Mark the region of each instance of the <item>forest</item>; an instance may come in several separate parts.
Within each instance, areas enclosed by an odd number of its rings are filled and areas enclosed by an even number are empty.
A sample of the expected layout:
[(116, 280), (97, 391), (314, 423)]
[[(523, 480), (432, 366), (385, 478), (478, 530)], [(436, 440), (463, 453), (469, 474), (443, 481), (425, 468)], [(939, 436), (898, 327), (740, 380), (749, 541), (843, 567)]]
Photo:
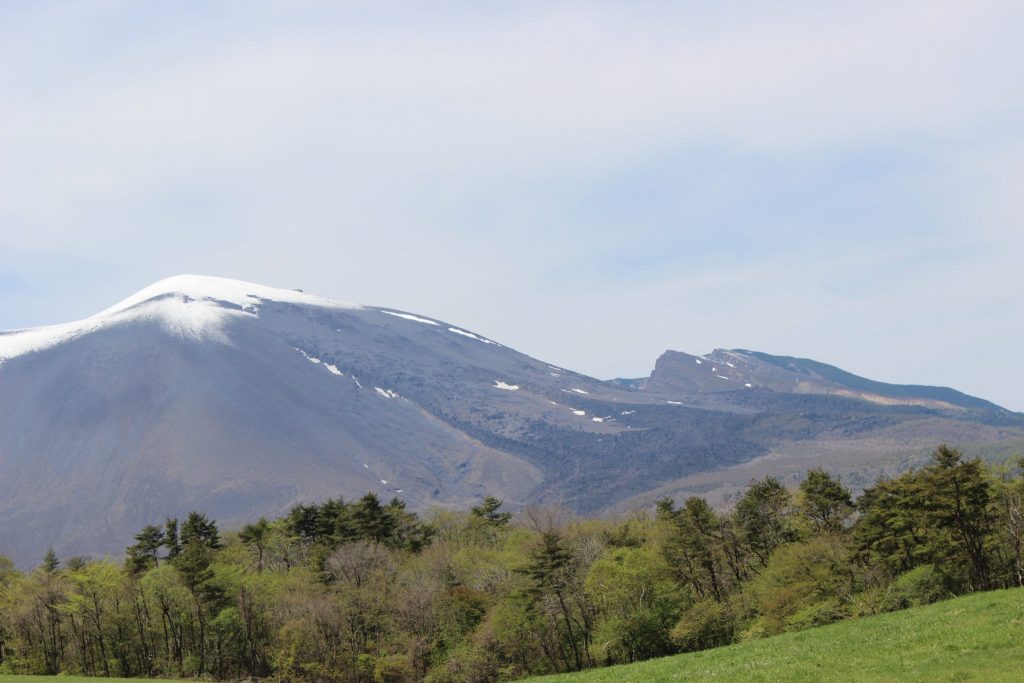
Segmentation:
[(727, 644), (928, 603), (977, 591), (1024, 585), (1024, 458), (995, 466), (940, 445), (926, 466), (875, 482), (855, 499), (840, 480), (817, 468), (792, 490), (771, 477), (752, 482), (729, 510), (717, 510), (701, 497), (659, 501), (655, 509), (616, 519), (579, 519), (558, 508), (527, 508), (513, 515), (491, 496), (466, 512), (435, 510), (415, 515), (398, 499), (386, 503), (374, 496), (296, 506), (283, 517), (226, 531), (201, 512), (141, 528), (121, 559), (58, 558), (51, 550), (36, 569), (20, 573), (9, 560), (0, 557), (0, 673), (144, 677), (365, 682), (455, 682), (494, 681), (624, 663)]

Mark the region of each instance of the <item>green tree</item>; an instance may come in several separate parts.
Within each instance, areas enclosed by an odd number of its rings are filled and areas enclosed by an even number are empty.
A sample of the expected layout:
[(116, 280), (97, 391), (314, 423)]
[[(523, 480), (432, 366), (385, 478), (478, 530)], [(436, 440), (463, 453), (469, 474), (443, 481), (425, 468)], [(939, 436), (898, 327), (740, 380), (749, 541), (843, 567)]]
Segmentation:
[(501, 512), (500, 510), (503, 505), (503, 501), (493, 496), (486, 496), (480, 505), (471, 508), (471, 515), (475, 518), (481, 520), (494, 527), (504, 527), (508, 525), (512, 518), (512, 514), (508, 512)]
[(190, 512), (185, 521), (181, 526), (180, 535), (180, 546), (183, 548), (194, 542), (213, 550), (218, 549), (222, 547), (216, 523), (201, 512)]
[(373, 492), (365, 494), (355, 505), (352, 514), (353, 521), (359, 537), (379, 543), (383, 543), (391, 538), (396, 526), (394, 518), (384, 507), (377, 496)]
[(662, 510), (662, 518), (671, 524), (663, 547), (665, 557), (681, 583), (689, 587), (697, 599), (710, 598), (720, 603), (725, 597), (727, 574), (724, 569), (725, 560), (719, 519), (706, 501), (698, 497), (690, 497), (679, 510)]
[(59, 567), (59, 560), (53, 548), (49, 547), (44, 555), (44, 557), (40, 567), (45, 573), (54, 573)]
[(207, 637), (210, 618), (218, 612), (217, 606), (224, 596), (219, 586), (213, 581), (214, 573), (211, 567), (217, 547), (210, 544), (216, 541), (219, 545), (214, 526), (212, 534), (204, 516), (196, 516), (194, 520), (193, 530), (186, 534), (186, 530), (189, 526), (188, 521), (182, 528), (182, 550), (173, 563), (192, 599), (195, 617), (198, 625), (198, 663), (196, 673), (200, 676), (208, 672), (208, 646)]
[(1006, 548), (1008, 558), (1006, 571), (1010, 579), (1006, 582), (1010, 585), (1024, 586), (1024, 458), (1018, 458), (1014, 461), (1005, 464), (997, 469), (994, 474), (993, 498), (995, 510), (995, 515), (1002, 546)]
[(960, 451), (945, 445), (940, 445), (933, 454), (934, 465), (925, 471), (930, 491), (925, 503), (926, 510), (932, 524), (939, 528), (951, 529), (960, 554), (967, 564), (967, 585), (969, 590), (992, 588), (990, 572), (990, 560), (986, 545), (993, 526), (993, 520), (990, 509), (990, 488), (981, 461), (977, 459), (965, 461)]
[(654, 547), (644, 547), (617, 547), (605, 552), (590, 566), (584, 585), (587, 595), (591, 596), (598, 613), (595, 629), (595, 642), (599, 643), (597, 653), (605, 664), (626, 663), (671, 654), (675, 649), (668, 633), (679, 618), (683, 595), (673, 580), (673, 572)]
[(167, 557), (172, 558), (177, 557), (181, 550), (178, 528), (178, 522), (177, 518), (169, 518), (165, 520), (164, 531), (164, 547), (166, 547), (168, 552)]
[(809, 471), (799, 487), (800, 497), (798, 504), (799, 511), (808, 522), (815, 533), (839, 533), (854, 510), (850, 491), (823, 469), (816, 468)]
[(743, 544), (749, 555), (756, 559), (757, 565), (766, 566), (773, 552), (782, 544), (795, 540), (797, 536), (791, 521), (791, 496), (776, 478), (769, 477), (751, 484), (736, 504), (733, 514), (735, 525), (741, 536)]
[(139, 574), (159, 564), (158, 551), (165, 543), (164, 530), (160, 526), (152, 525), (146, 525), (134, 536), (136, 543), (126, 548), (127, 560), (127, 565), (133, 574)]
[(256, 523), (243, 526), (239, 534), (239, 538), (243, 544), (255, 549), (257, 556), (257, 571), (261, 573), (263, 570), (263, 558), (266, 545), (270, 532), (270, 525), (265, 517), (260, 517)]
[(845, 542), (832, 534), (813, 538), (805, 542), (791, 543), (780, 547), (772, 556), (768, 564), (752, 582), (748, 593), (761, 617), (759, 625), (769, 633), (800, 629), (832, 622), (849, 615), (849, 603), (857, 588), (856, 579)]
[(539, 543), (530, 553), (530, 560), (526, 572), (533, 582), (532, 593), (538, 602), (549, 596), (553, 598), (565, 629), (565, 639), (571, 650), (573, 659), (571, 666), (578, 671), (583, 669), (584, 660), (580, 640), (585, 640), (578, 622), (570, 606), (570, 594), (578, 578), (572, 555), (564, 546), (560, 535), (556, 531), (550, 530), (543, 533)]
[(992, 586), (988, 545), (992, 536), (993, 520), (989, 484), (981, 460), (964, 461), (960, 451), (941, 445), (933, 454), (931, 465), (890, 480), (883, 480), (864, 492), (857, 504), (862, 513), (853, 532), (860, 557), (883, 564), (894, 574), (900, 574), (929, 563), (965, 590), (983, 589)]

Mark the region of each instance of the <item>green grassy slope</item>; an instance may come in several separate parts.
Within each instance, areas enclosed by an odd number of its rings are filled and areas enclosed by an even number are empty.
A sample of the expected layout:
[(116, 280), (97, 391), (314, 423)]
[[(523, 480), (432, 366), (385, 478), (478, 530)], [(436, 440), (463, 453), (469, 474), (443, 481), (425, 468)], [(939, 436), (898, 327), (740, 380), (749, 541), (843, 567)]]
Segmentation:
[(919, 608), (855, 620), (706, 651), (574, 674), (530, 679), (539, 683), (643, 683), (661, 681), (905, 681), (1024, 681), (1024, 588), (972, 595)]

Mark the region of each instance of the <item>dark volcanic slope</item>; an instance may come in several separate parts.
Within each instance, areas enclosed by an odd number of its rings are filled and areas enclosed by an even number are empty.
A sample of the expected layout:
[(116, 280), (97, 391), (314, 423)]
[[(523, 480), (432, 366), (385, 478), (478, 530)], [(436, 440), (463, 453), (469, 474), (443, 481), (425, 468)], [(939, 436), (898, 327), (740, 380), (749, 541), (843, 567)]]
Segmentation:
[(35, 562), (50, 544), (61, 554), (119, 552), (139, 525), (200, 508), (230, 527), (260, 514), (277, 514), (296, 502), (372, 491), (405, 499), (416, 509), (435, 504), (464, 506), (491, 492), (513, 503), (562, 502), (582, 511), (600, 511), (696, 473), (747, 463), (792, 445), (838, 438), (854, 441), (896, 429), (913, 430), (913, 445), (947, 434), (969, 434), (969, 442), (981, 444), (1022, 437), (1019, 417), (953, 391), (871, 384), (821, 364), (743, 352), (716, 352), (703, 358), (668, 352), (642, 389), (601, 381), (543, 363), (466, 330), (439, 321), (385, 309), (342, 304), (296, 292), (218, 279), (186, 276), (163, 281), (89, 320), (53, 328), (0, 334), (0, 553), (14, 556), (22, 565)]

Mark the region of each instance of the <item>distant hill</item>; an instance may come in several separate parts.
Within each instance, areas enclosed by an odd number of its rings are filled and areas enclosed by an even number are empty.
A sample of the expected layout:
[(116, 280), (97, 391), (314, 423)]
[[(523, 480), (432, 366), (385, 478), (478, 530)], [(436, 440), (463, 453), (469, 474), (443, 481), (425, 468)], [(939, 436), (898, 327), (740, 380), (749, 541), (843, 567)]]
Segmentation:
[(898, 612), (858, 619), (714, 649), (571, 674), (528, 679), (532, 683), (653, 683), (673, 681), (769, 682), (806, 681), (894, 681), (929, 683), (933, 681), (1024, 681), (1024, 639), (1020, 634), (1024, 611), (1024, 589), (1017, 588), (971, 595)]
[(659, 358), (650, 379), (606, 382), (531, 358), (479, 333), (446, 322), (394, 309), (343, 303), (292, 290), (201, 276), (180, 276), (163, 281), (86, 320), (57, 326), (0, 333), (0, 551), (25, 564), (36, 562), (50, 544), (61, 554), (121, 552), (138, 525), (199, 508), (228, 526), (262, 515), (279, 514), (297, 502), (375, 492), (386, 498), (398, 495), (416, 510), (435, 505), (467, 507), (486, 494), (497, 494), (513, 506), (556, 502), (587, 513), (650, 505), (657, 496), (700, 493), (719, 503), (727, 500), (752, 477), (768, 473), (790, 480), (818, 463), (829, 465), (855, 487), (890, 469), (909, 466), (940, 441), (956, 443), (970, 453), (1008, 454), (1024, 445), (1024, 418), (950, 389), (889, 385), (860, 378), (822, 363), (737, 350), (697, 356), (671, 351)]

